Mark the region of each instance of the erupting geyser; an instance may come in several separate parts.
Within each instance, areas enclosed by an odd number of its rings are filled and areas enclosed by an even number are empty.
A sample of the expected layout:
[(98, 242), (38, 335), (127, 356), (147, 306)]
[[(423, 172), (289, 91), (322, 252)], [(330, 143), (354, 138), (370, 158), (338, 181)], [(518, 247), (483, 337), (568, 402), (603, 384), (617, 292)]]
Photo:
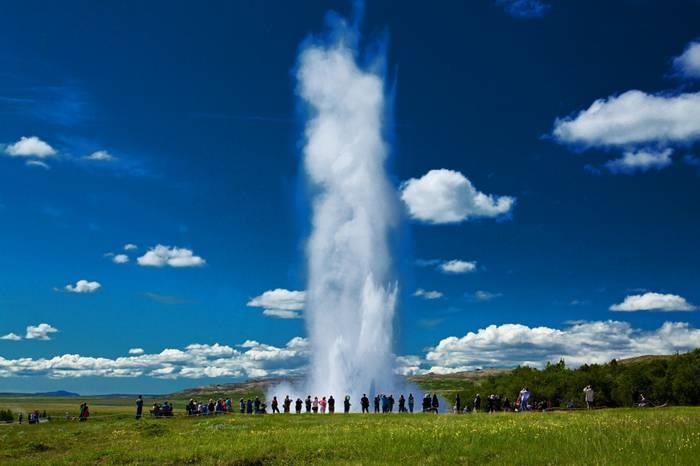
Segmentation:
[(325, 41), (311, 41), (300, 53), (297, 72), (298, 94), (307, 108), (303, 152), (303, 166), (309, 182), (312, 211), (312, 230), (307, 244), (308, 278), (305, 315), (311, 351), (306, 393), (319, 396), (332, 394), (339, 402), (346, 394), (352, 397), (354, 409), (358, 409), (361, 393), (388, 392), (394, 389), (392, 331), (398, 284), (392, 277), (392, 260), (389, 239), (399, 220), (397, 192), (388, 179), (385, 167), (388, 151), (383, 129), (386, 102), (381, 57), (374, 66), (362, 67), (357, 63), (356, 32), (338, 20), (332, 35)]

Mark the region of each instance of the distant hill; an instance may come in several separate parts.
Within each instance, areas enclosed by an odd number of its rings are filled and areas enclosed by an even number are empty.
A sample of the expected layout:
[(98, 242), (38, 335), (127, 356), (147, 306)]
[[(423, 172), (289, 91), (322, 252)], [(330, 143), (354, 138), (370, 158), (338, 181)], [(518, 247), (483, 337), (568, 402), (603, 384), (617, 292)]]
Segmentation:
[(25, 397), (29, 396), (44, 397), (80, 397), (81, 395), (77, 393), (61, 390), (56, 391), (45, 392), (27, 393), (0, 393), (0, 396), (21, 396)]

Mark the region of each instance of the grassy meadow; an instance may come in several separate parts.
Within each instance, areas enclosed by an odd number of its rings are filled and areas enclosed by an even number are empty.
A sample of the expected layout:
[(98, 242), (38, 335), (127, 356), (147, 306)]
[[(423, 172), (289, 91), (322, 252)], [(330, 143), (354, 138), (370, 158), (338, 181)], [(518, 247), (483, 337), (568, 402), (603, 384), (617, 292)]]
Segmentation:
[[(75, 414), (81, 398), (29, 398), (0, 397), (0, 408), (45, 410), (53, 417), (50, 422), (37, 425), (0, 425), (0, 464), (212, 464), (235, 465), (270, 464), (564, 464), (697, 464), (700, 457), (700, 408), (676, 407), (657, 409), (610, 409), (588, 412), (512, 413), (457, 415), (404, 414), (382, 415), (230, 415), (215, 417), (185, 417), (133, 420), (133, 399), (88, 399), (92, 417), (86, 422), (63, 419), (65, 411)], [(181, 414), (183, 403), (176, 400), (177, 414)]]

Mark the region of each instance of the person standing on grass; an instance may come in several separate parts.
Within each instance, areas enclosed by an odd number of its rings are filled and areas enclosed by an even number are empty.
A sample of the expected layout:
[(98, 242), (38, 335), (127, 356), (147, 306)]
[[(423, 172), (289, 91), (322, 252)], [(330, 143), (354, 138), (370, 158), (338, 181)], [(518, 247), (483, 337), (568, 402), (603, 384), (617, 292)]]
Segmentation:
[(335, 410), (335, 400), (332, 395), (330, 395), (328, 401), (328, 406), (329, 414), (333, 414)]
[(306, 413), (310, 413), (311, 412), (312, 402), (310, 394), (305, 401), (305, 405)]
[(380, 412), (380, 400), (381, 398), (379, 394), (377, 394), (374, 398), (374, 412), (375, 414)]
[(407, 412), (406, 411), (405, 403), (406, 401), (404, 397), (403, 394), (401, 394), (398, 403), (399, 401), (399, 413)]
[(433, 394), (432, 403), (432, 408), (436, 415), (439, 411), (439, 401), (436, 393)]
[(347, 414), (349, 413), (351, 405), (350, 400), (350, 396), (348, 395), (347, 394), (344, 400), (344, 413)]
[(318, 397), (314, 397), (314, 399), (312, 405), (312, 410), (314, 414), (318, 413), (319, 407), (319, 402)]
[(455, 412), (456, 414), (460, 414), (461, 412), (461, 399), (459, 394), (457, 394), (455, 400)]
[(583, 390), (585, 400), (587, 407), (587, 409), (592, 409), (594, 402), (594, 390), (593, 390), (591, 385), (587, 385)]
[(136, 401), (136, 420), (141, 419), (142, 415), (143, 405), (143, 400), (142, 395), (139, 395)]
[(520, 392), (520, 408), (521, 412), (523, 411), (527, 411), (528, 409), (528, 402), (530, 395), (530, 393), (527, 387), (524, 387)]
[(481, 405), (481, 401), (480, 394), (477, 393), (475, 397), (473, 402), (474, 406), (474, 411), (475, 413), (479, 411), (480, 411)]
[(386, 414), (388, 411), (388, 399), (386, 395), (384, 393), (381, 397), (382, 411), (383, 414)]
[(244, 414), (245, 412), (245, 403), (243, 398), (240, 399), (240, 404), (239, 406), (240, 410), (240, 414)]
[(247, 399), (246, 402), (246, 413), (249, 414), (253, 414), (253, 402), (251, 399)]
[(366, 394), (363, 394), (363, 396), (361, 399), (362, 414), (363, 413), (369, 413), (369, 400)]
[(283, 403), (283, 411), (285, 414), (289, 414), (291, 410), (291, 400), (289, 397), (289, 395), (287, 395)]
[(414, 410), (414, 405), (415, 401), (413, 396), (411, 392), (409, 395), (408, 401), (408, 405), (410, 413), (412, 414)]
[(298, 397), (295, 403), (295, 408), (296, 414), (301, 414), (302, 410), (303, 403), (301, 399), (299, 398)]
[(392, 413), (393, 413), (393, 409), (395, 402), (393, 395), (394, 394), (390, 394), (388, 399), (389, 407), (389, 412)]
[(321, 414), (325, 414), (326, 413), (327, 401), (325, 395), (319, 402), (320, 412)]

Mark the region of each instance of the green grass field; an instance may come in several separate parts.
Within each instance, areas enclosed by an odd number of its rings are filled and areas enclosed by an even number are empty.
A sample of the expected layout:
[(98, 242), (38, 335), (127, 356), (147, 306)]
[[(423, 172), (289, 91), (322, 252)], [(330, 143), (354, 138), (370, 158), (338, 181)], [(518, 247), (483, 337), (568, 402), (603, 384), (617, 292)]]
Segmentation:
[(549, 413), (448, 415), (415, 414), (411, 415), (260, 415), (256, 416), (232, 415), (204, 418), (132, 419), (132, 399), (90, 399), (92, 418), (84, 423), (60, 418), (67, 411), (75, 413), (79, 399), (0, 398), (0, 408), (47, 410), (55, 419), (39, 425), (0, 425), (0, 464), (215, 464), (234, 465), (263, 464), (544, 464), (698, 464), (700, 456), (700, 408), (624, 409)]

